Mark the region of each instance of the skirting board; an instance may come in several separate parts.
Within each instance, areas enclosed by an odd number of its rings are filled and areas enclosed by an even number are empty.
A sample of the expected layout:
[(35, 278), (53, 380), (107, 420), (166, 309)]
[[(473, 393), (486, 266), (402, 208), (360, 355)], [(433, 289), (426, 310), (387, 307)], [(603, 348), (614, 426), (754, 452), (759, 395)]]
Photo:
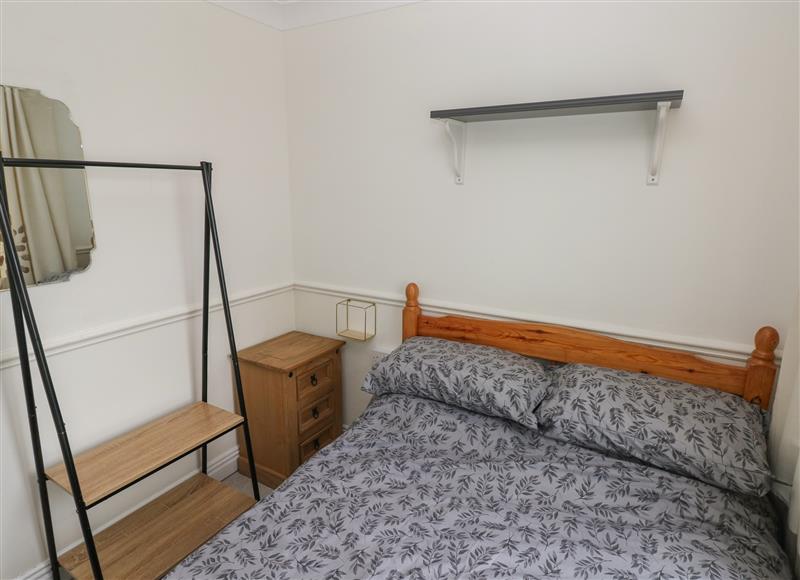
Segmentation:
[[(236, 472), (236, 468), (239, 451), (238, 447), (232, 447), (208, 462), (208, 475), (216, 479), (221, 480)], [(200, 470), (195, 470), (122, 513), (101, 527), (93, 531), (97, 533), (108, 527), (179, 484), (196, 474)], [(18, 580), (51, 580), (49, 561), (45, 561), (18, 577)], [(67, 552), (83, 541), (81, 540), (63, 548), (60, 553)]]

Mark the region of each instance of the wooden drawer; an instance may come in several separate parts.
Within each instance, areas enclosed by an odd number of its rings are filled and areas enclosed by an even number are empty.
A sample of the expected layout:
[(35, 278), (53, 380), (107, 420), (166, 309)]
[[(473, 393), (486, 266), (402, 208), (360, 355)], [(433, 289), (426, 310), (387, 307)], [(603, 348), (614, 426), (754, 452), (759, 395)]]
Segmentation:
[(328, 394), (317, 400), (306, 404), (299, 408), (298, 415), (299, 431), (302, 439), (304, 435), (319, 429), (323, 425), (329, 422), (335, 410), (334, 397), (334, 393), (331, 389)]
[[(339, 350), (346, 344), (342, 341), (293, 331), (238, 352), (257, 475), (260, 481), (273, 488), (277, 487), (320, 448), (334, 440), (342, 431), (341, 359)], [(241, 473), (250, 473), (242, 428), (237, 433), (240, 452), (238, 464)]]
[(297, 396), (299, 400), (318, 397), (324, 393), (330, 391), (333, 385), (335, 368), (334, 359), (328, 358), (327, 359), (319, 360), (313, 362), (309, 369), (298, 374), (297, 379)]
[(300, 452), (301, 464), (309, 459), (320, 449), (330, 443), (335, 439), (335, 430), (333, 424), (329, 424), (303, 442), (300, 446)]

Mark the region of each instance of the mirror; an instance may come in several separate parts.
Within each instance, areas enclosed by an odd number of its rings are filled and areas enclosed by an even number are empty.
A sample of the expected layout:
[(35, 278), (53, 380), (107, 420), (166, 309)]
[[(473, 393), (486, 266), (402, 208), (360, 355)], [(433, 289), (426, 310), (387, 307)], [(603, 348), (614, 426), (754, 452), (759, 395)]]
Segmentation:
[[(10, 218), (14, 239), (27, 286), (67, 280), (72, 273), (84, 270), (89, 266), (95, 243), (89, 203), (85, 169), (31, 168), (4, 167)], [(37, 90), (0, 84), (0, 151), (5, 158), (27, 158), (83, 160), (83, 152), (79, 128), (73, 123), (69, 110), (64, 103), (44, 96)], [(5, 258), (5, 248), (0, 238), (0, 291), (9, 288)]]

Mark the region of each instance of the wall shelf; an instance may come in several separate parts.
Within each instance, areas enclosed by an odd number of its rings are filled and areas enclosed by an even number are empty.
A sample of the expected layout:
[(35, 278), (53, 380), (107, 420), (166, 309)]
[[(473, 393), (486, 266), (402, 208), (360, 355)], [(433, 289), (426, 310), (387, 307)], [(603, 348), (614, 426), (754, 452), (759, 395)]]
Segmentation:
[(543, 117), (653, 110), (657, 112), (657, 123), (647, 180), (647, 184), (658, 184), (668, 111), (681, 107), (684, 90), (667, 91), (559, 100), (514, 104), (440, 110), (430, 111), (430, 118), (442, 121), (453, 146), (456, 183), (463, 184), (463, 176), (466, 142), (466, 123), (476, 122), (510, 120)]

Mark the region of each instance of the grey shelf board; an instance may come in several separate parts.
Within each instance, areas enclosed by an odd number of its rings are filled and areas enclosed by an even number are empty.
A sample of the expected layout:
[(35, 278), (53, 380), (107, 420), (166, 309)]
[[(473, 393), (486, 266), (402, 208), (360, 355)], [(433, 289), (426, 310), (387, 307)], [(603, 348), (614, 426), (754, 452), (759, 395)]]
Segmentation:
[(684, 90), (665, 91), (607, 96), (513, 104), (430, 111), (430, 117), (434, 119), (450, 119), (467, 122), (506, 120), (542, 117), (650, 110), (655, 110), (659, 102), (670, 101), (672, 109), (680, 108)]

